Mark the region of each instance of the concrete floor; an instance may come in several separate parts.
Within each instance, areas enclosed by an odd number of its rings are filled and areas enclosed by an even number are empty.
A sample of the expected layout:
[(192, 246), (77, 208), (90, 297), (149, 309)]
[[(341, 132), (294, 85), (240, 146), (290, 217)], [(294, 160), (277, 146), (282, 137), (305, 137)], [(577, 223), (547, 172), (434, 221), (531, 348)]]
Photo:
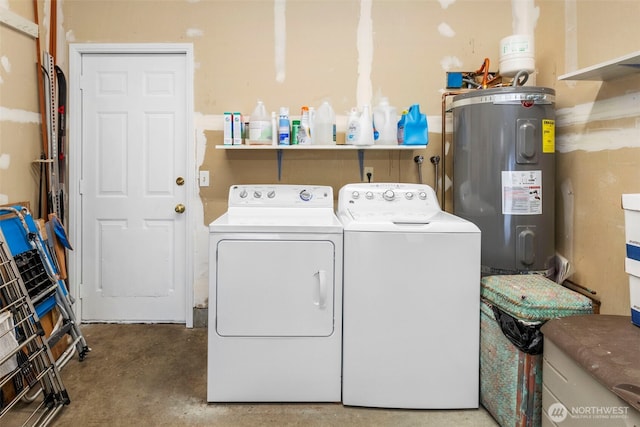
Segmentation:
[(206, 402), (207, 328), (186, 329), (183, 325), (133, 325), (97, 324), (82, 326), (83, 334), (92, 350), (81, 363), (76, 356), (62, 370), (63, 380), (72, 402), (62, 410), (55, 419), (53, 426), (132, 426), (365, 426), (472, 426), (477, 427), (498, 425), (484, 409), (472, 410), (394, 410), (346, 407), (338, 403), (317, 404), (210, 404)]

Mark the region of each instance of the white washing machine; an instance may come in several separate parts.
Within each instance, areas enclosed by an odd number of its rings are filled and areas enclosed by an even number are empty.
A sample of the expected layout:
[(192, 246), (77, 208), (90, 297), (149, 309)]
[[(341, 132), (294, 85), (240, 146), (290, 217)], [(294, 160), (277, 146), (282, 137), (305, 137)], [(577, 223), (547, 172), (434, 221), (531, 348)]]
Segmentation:
[(342, 227), (335, 214), (332, 188), (324, 186), (270, 185), (235, 185), (230, 188), (227, 212), (210, 224), (210, 255), (208, 346), (208, 375), (207, 394), (209, 402), (264, 402), (269, 401), (292, 402), (339, 402), (341, 397), (342, 283), (343, 240)]
[(480, 230), (472, 223), (442, 211), (432, 188), (426, 185), (378, 183), (345, 185), (339, 192), (338, 215), (344, 226), (343, 359), (343, 404), (357, 406), (420, 409), (478, 408), (479, 397)]

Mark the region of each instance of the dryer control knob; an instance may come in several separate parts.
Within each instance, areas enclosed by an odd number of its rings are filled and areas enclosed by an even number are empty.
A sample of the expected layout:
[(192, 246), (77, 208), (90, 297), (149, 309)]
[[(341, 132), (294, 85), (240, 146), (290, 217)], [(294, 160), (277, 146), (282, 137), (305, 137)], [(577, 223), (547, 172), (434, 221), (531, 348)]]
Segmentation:
[(267, 195), (268, 198), (274, 198), (276, 194), (274, 190), (272, 190), (268, 192)]
[(358, 199), (360, 197), (360, 193), (357, 191), (353, 191), (352, 194), (352, 198), (354, 199)]
[(374, 196), (373, 192), (369, 191), (368, 190), (365, 194), (365, 197), (370, 200), (374, 198)]
[(246, 190), (243, 189), (240, 194), (239, 193), (240, 198), (246, 198), (248, 194)]
[(426, 200), (427, 198), (427, 193), (425, 192), (420, 192), (419, 194), (419, 198), (422, 200)]
[(307, 201), (311, 200), (312, 196), (312, 193), (305, 189), (300, 192), (300, 197), (303, 201)]
[(394, 191), (389, 189), (390, 190), (386, 190), (383, 194), (383, 198), (388, 201), (390, 201), (394, 200), (395, 196), (395, 195)]
[(414, 194), (412, 192), (409, 192), (405, 193), (405, 198), (408, 200), (412, 200), (414, 198)]
[(256, 198), (261, 198), (262, 194), (260, 191), (254, 191), (253, 196)]

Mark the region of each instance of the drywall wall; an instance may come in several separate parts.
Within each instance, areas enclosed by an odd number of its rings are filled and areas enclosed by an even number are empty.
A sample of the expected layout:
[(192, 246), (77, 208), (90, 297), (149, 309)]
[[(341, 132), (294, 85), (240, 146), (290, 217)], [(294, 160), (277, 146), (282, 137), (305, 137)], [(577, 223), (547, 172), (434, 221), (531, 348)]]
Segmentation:
[[(338, 116), (338, 141), (343, 142), (346, 114), (351, 107), (375, 103), (380, 96), (388, 96), (392, 104), (401, 109), (417, 102), (429, 118), (431, 142), (426, 150), (402, 152), (366, 152), (365, 165), (374, 167), (376, 180), (418, 182), (418, 172), (413, 156), (420, 154), (427, 159), (421, 167), (425, 183), (434, 183), (434, 169), (428, 159), (439, 152), (440, 104), (448, 58), (455, 57), (455, 64), (464, 69), (477, 69), (486, 56), (497, 57), (498, 39), (512, 32), (512, 17), (509, 1), (495, 11), (483, 2), (345, 1), (304, 2), (292, 1), (176, 1), (153, 3), (136, 1), (115, 3), (64, 0), (64, 32), (68, 42), (192, 42), (195, 50), (195, 142), (199, 169), (210, 171), (210, 186), (199, 188), (203, 214), (198, 232), (195, 300), (197, 305), (206, 306), (207, 289), (206, 252), (207, 224), (225, 211), (228, 186), (238, 183), (272, 183), (277, 181), (276, 152), (233, 152), (213, 149), (222, 142), (222, 112), (239, 111), (249, 115), (258, 99), (263, 100), (270, 111), (276, 111), (286, 105), (297, 115), (302, 105), (319, 106), (324, 99), (330, 100)], [(345, 183), (360, 181), (357, 153), (332, 151), (300, 152), (284, 152), (281, 183), (331, 184), (336, 192)], [(477, 24), (469, 25), (469, 16), (477, 17)]]
[[(425, 183), (434, 184), (433, 167), (428, 159), (441, 151), (441, 97), (445, 84), (445, 70), (477, 70), (486, 56), (497, 66), (500, 39), (518, 30), (533, 31), (536, 42), (536, 84), (556, 89), (558, 156), (557, 240), (559, 252), (571, 252), (576, 282), (596, 290), (605, 313), (628, 314), (628, 286), (623, 272), (622, 219), (619, 197), (622, 192), (638, 192), (638, 147), (620, 142), (633, 139), (637, 133), (637, 111), (628, 107), (607, 107), (614, 99), (633, 104), (637, 77), (614, 82), (557, 82), (558, 75), (636, 50), (638, 3), (623, 1), (534, 0), (367, 1), (250, 1), (174, 0), (159, 2), (58, 0), (58, 46), (73, 43), (193, 42), (195, 55), (194, 134), (197, 168), (211, 172), (211, 186), (199, 188), (200, 217), (194, 300), (199, 307), (207, 304), (206, 224), (225, 211), (228, 186), (237, 183), (271, 183), (277, 180), (275, 152), (246, 153), (217, 150), (213, 146), (222, 143), (221, 114), (229, 109), (249, 114), (258, 98), (263, 100), (271, 111), (287, 105), (294, 113), (303, 105), (317, 106), (328, 98), (338, 114), (339, 142), (344, 139), (345, 114), (351, 107), (375, 102), (382, 94), (400, 109), (417, 102), (429, 118), (430, 142), (427, 149), (410, 152), (366, 152), (365, 165), (374, 167), (376, 180), (418, 182), (414, 154), (426, 157), (422, 169)], [(0, 193), (11, 199), (37, 200), (37, 175), (29, 161), (39, 155), (35, 77), (33, 40), (0, 26), (0, 57), (6, 57), (12, 71), (0, 67), (0, 131)], [(285, 152), (281, 183), (310, 183), (330, 185), (337, 191), (344, 183), (360, 181), (356, 152)], [(0, 5), (26, 17), (32, 14), (29, 1), (3, 0)], [(66, 47), (58, 48), (59, 63), (66, 70)], [(51, 3), (40, 1), (43, 17)], [(24, 122), (8, 118), (17, 115), (32, 118)], [(573, 209), (564, 209), (562, 201), (572, 200)], [(612, 143), (594, 138), (594, 129)], [(561, 186), (573, 190), (563, 198)], [(608, 111), (603, 119), (593, 111)], [(581, 122), (570, 121), (577, 116), (585, 117)]]
[[(640, 73), (609, 81), (561, 81), (556, 83), (558, 104), (556, 125), (557, 173), (556, 248), (571, 261), (574, 273), (571, 280), (595, 292), (602, 303), (601, 313), (629, 315), (629, 281), (624, 269), (625, 248), (623, 211), (621, 207), (621, 194), (640, 192)], [(557, 76), (613, 59), (637, 51), (640, 29), (635, 23), (640, 19), (640, 2), (612, 1), (605, 2), (568, 0), (564, 3), (564, 58), (560, 49), (554, 53)], [(552, 41), (550, 35), (540, 33), (537, 37)], [(552, 12), (543, 3), (542, 14)], [(563, 11), (555, 7), (560, 17)]]
[[(4, 24), (0, 24), (0, 204), (27, 201), (36, 209), (39, 178), (39, 166), (32, 161), (40, 157), (41, 145), (39, 122), (37, 86), (36, 81), (38, 71), (35, 61), (36, 45), (35, 38)], [(0, 6), (29, 22), (35, 22), (32, 3), (3, 0)]]

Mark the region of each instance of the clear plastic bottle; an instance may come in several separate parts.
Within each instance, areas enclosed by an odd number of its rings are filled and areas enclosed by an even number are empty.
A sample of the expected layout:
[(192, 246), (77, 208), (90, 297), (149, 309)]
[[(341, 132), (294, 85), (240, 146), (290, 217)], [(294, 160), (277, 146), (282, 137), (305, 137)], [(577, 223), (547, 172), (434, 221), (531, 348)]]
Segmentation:
[(312, 137), (313, 144), (324, 145), (336, 144), (335, 135), (335, 114), (333, 109), (328, 101), (324, 101), (316, 111), (313, 127), (314, 126)]
[(384, 145), (391, 145), (398, 144), (397, 125), (397, 109), (389, 104), (388, 98), (382, 97), (378, 105), (373, 109), (373, 123), (378, 135), (375, 140), (375, 144)]
[(406, 117), (408, 113), (408, 110), (403, 110), (401, 117), (397, 124), (397, 140), (399, 145), (400, 145), (404, 144), (404, 133), (405, 123)]
[(372, 117), (371, 110), (369, 105), (364, 105), (360, 114), (359, 122), (360, 134), (357, 140), (356, 145), (374, 145), (374, 137)]
[(354, 107), (350, 110), (347, 121), (347, 126), (345, 138), (345, 144), (350, 145), (354, 145), (357, 143), (360, 133), (360, 115), (356, 107)]
[(314, 107), (309, 107), (309, 143), (312, 144), (314, 143), (314, 139), (313, 139), (315, 131), (314, 130), (315, 116), (316, 112)]
[(249, 126), (249, 144), (271, 144), (272, 140), (272, 131), (273, 133), (271, 119), (263, 102), (258, 100), (257, 104), (250, 117)]
[(301, 113), (300, 126), (298, 136), (298, 143), (304, 145), (311, 144), (311, 120), (309, 108), (310, 107), (304, 106), (301, 109)]

